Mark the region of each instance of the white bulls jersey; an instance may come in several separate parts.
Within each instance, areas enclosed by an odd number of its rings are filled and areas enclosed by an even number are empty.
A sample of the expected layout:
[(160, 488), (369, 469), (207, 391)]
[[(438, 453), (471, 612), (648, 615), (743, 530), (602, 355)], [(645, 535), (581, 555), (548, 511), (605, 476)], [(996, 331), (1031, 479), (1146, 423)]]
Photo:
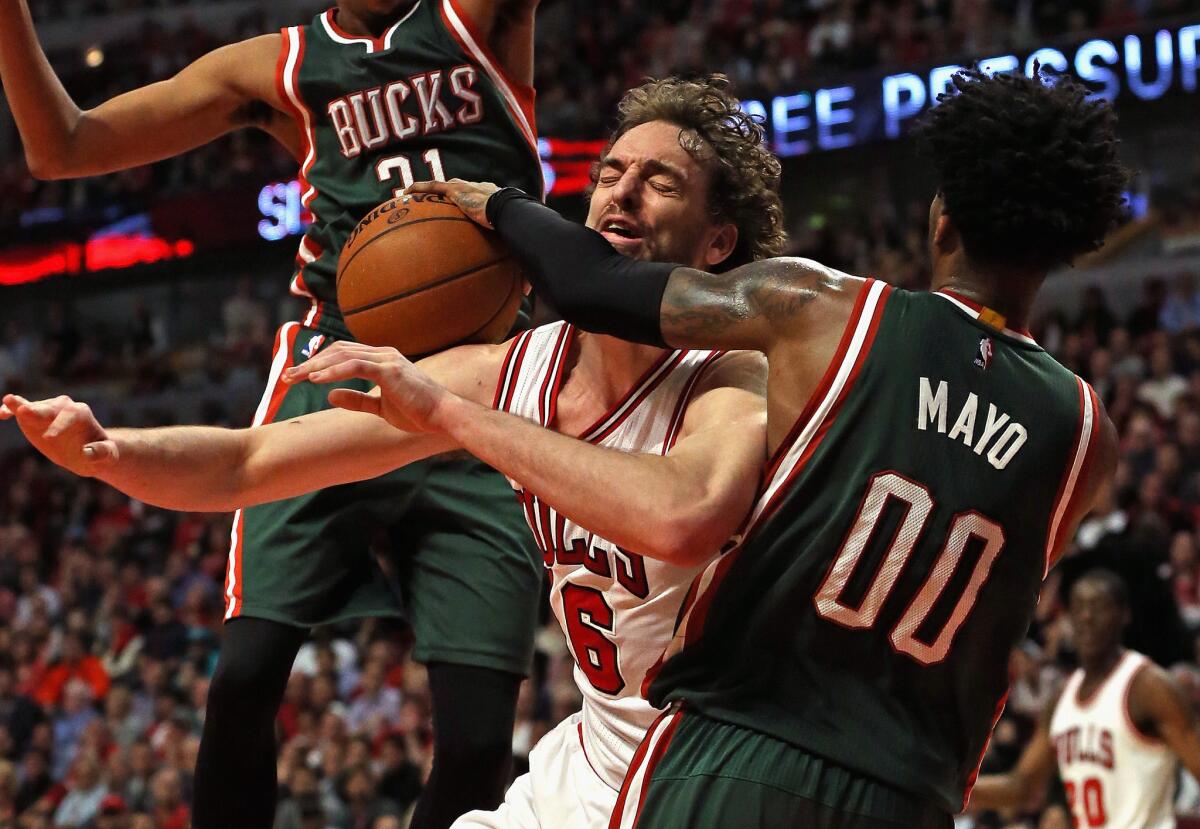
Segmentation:
[(1128, 714), (1128, 693), (1136, 673), (1150, 661), (1138, 652), (1126, 651), (1109, 675), (1088, 699), (1081, 699), (1079, 693), (1084, 673), (1077, 669), (1067, 683), (1052, 716), (1049, 733), (1056, 750), (1058, 766), (1072, 810), (1076, 828), (1105, 827), (1109, 829), (1168, 829), (1175, 826), (1173, 803), (1176, 779), (1176, 758), (1164, 744), (1139, 732)]
[[(588, 761), (610, 787), (619, 788), (637, 745), (658, 713), (640, 696), (643, 679), (671, 639), (676, 618), (690, 584), (703, 565), (685, 568), (646, 558), (599, 537), (561, 515), (528, 490), (518, 489), (518, 496), (552, 579), (551, 605), (576, 660), (575, 679), (584, 699), (580, 733)], [(664, 354), (612, 410), (577, 437), (602, 446), (624, 451), (665, 454), (675, 443), (690, 396), (704, 371), (722, 353), (705, 351), (672, 351)], [(501, 375), (494, 407), (547, 425), (553, 422), (565, 363), (576, 329), (562, 322), (525, 332), (513, 343)]]

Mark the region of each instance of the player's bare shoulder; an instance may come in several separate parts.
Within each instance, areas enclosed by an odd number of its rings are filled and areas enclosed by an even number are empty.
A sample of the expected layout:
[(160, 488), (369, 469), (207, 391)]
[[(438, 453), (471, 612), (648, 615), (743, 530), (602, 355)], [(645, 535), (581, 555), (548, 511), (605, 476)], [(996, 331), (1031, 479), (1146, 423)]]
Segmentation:
[(761, 272), (748, 286), (748, 293), (759, 313), (783, 330), (789, 329), (798, 317), (839, 305), (852, 306), (865, 280), (826, 266), (814, 260), (797, 257), (782, 257), (755, 263)]
[(761, 397), (765, 403), (769, 367), (765, 355), (760, 352), (745, 350), (737, 350), (725, 353), (716, 358), (709, 369), (701, 376), (694, 393), (696, 397), (717, 389), (736, 389)]
[(1126, 702), (1130, 720), (1141, 730), (1152, 732), (1149, 736), (1158, 736), (1158, 721), (1180, 712), (1189, 711), (1187, 717), (1191, 719), (1191, 707), (1183, 691), (1173, 677), (1162, 667), (1147, 659), (1132, 677)]
[(235, 118), (244, 125), (265, 127), (276, 114), (282, 116), (286, 111), (286, 106), (280, 95), (275, 75), (283, 42), (281, 33), (275, 32), (253, 37), (217, 48), (197, 61), (195, 67), (202, 67), (242, 94), (247, 102), (235, 112)]
[(663, 296), (660, 319), (663, 333), (673, 342), (726, 341), (743, 347), (767, 350), (782, 339), (803, 338), (812, 327), (811, 323), (837, 314), (841, 308), (848, 317), (863, 280), (811, 260), (797, 257), (777, 257), (752, 262), (724, 273), (709, 273), (689, 268), (680, 268), (673, 272)]

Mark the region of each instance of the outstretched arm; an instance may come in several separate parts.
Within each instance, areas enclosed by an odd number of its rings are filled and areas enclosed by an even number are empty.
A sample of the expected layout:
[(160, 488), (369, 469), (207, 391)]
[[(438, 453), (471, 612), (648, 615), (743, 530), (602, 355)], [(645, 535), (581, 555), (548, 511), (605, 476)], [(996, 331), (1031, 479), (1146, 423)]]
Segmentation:
[[(78, 475), (95, 477), (142, 501), (169, 509), (196, 511), (223, 511), (293, 496), (334, 485), (372, 478), (414, 461), (455, 448), (452, 439), (442, 434), (405, 432), (392, 427), (383, 419), (356, 411), (336, 408), (250, 429), (227, 429), (195, 426), (148, 429), (103, 429), (86, 405), (63, 397), (34, 403), (9, 394), (0, 408), (0, 419), (15, 418), (29, 442), (51, 460)], [(467, 399), (490, 399), (503, 349), (495, 346), (468, 346), (430, 357), (422, 366)], [(359, 394), (338, 389), (329, 396), (334, 405), (362, 408)]]
[(665, 456), (617, 451), (566, 436), (505, 413), (495, 411), (445, 389), (392, 349), (364, 349), (344, 357), (332, 348), (296, 368), (316, 383), (359, 376), (377, 382), (383, 395), (411, 427), (442, 435), (518, 482), (578, 524), (622, 546), (654, 558), (680, 564), (692, 564), (708, 558), (736, 532), (751, 505), (765, 455), (765, 361), (757, 354), (741, 353), (724, 357), (702, 378), (684, 419), (678, 442)]
[(5, 25), (0, 26), (0, 78), (22, 139), (31, 173), (37, 178), (64, 178), (95, 175), (149, 163), (184, 152), (241, 126), (258, 126), (271, 133), (295, 153), (299, 148), (299, 134), (289, 118), (283, 114), (274, 81), (275, 64), (280, 50), (280, 34), (266, 35), (223, 47), (197, 60), (173, 78), (122, 94), (90, 110), (81, 110), (67, 93), (39, 45), (26, 0), (0, 0)]

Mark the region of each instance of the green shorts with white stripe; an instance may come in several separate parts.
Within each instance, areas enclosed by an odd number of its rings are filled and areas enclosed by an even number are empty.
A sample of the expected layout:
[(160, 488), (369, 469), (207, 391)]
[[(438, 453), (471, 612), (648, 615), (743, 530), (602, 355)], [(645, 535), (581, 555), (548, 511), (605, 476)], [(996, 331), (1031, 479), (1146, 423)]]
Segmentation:
[[(502, 475), (461, 452), (413, 464), (375, 479), (343, 485), (240, 510), (236, 516), (226, 576), (226, 619), (248, 616), (305, 627), (364, 617), (404, 617), (415, 630), (414, 658), (423, 662), (446, 662), (528, 674), (544, 570), (512, 488)], [(315, 385), (307, 382), (289, 386), (278, 381), (281, 372), (331, 344), (331, 336), (293, 322), (280, 328), (269, 383), (254, 423), (281, 421), (329, 408), (328, 393), (334, 387), (369, 389), (367, 381)]]

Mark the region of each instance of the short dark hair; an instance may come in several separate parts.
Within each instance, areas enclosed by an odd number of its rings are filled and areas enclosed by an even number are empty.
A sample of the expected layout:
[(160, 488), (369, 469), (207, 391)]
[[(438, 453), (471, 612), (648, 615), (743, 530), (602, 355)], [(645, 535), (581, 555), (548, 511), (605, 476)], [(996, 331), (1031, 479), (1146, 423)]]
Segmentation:
[(1115, 114), (1104, 99), (1089, 99), (1085, 87), (1068, 76), (1050, 75), (1036, 66), (1032, 77), (1017, 73), (988, 74), (975, 67), (955, 74), (951, 89), (938, 96), (938, 104), (924, 115), (916, 133), (924, 153), (934, 165), (945, 211), (961, 235), (965, 252), (975, 262), (1006, 267), (1047, 269), (1073, 261), (1079, 255), (1100, 248), (1108, 232), (1125, 216), (1123, 192), (1129, 176), (1116, 157)]
[(1087, 571), (1075, 581), (1075, 585), (1087, 582), (1097, 584), (1106, 589), (1117, 605), (1122, 608), (1129, 608), (1128, 589), (1126, 583), (1117, 573), (1110, 569), (1101, 567), (1097, 567)]
[(726, 75), (716, 74), (690, 81), (675, 77), (648, 81), (628, 91), (619, 103), (617, 123), (605, 149), (605, 155), (620, 137), (639, 125), (662, 120), (681, 128), (680, 143), (685, 151), (710, 171), (712, 178), (708, 199), (710, 212), (716, 218), (736, 225), (739, 237), (733, 253), (716, 268), (722, 270), (782, 254), (786, 239), (782, 204), (778, 193), (782, 170), (779, 159), (766, 147), (764, 127), (742, 109)]

